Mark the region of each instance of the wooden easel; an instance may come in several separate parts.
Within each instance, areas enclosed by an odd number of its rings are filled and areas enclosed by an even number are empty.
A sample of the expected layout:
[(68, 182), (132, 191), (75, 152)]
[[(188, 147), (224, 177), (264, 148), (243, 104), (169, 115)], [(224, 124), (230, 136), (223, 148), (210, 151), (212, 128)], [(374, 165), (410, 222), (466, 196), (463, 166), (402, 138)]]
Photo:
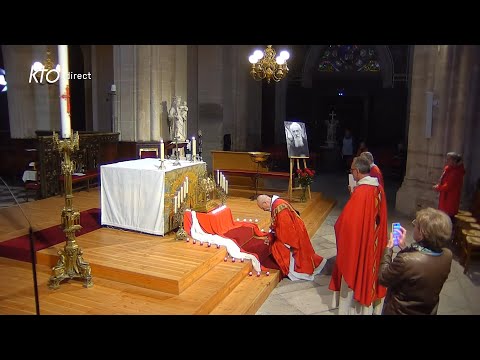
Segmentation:
[[(307, 157), (290, 157), (290, 174), (288, 192), (289, 201), (292, 201), (292, 198), (293, 190), (297, 190), (302, 189), (301, 186), (295, 187), (293, 187), (293, 176), (296, 175), (296, 169), (301, 169), (300, 164), (300, 159), (303, 159), (303, 166), (304, 170), (307, 167), (306, 162)], [(311, 196), (310, 185), (308, 185), (307, 188), (308, 199), (311, 199)], [(296, 165), (296, 167), (293, 166)]]

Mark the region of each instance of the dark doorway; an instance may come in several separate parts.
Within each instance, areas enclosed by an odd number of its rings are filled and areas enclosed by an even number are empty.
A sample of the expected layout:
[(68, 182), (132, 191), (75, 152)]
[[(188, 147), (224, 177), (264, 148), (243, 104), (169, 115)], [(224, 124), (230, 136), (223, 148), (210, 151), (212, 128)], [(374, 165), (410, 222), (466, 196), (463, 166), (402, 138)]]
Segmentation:
[(364, 101), (363, 97), (357, 96), (318, 96), (315, 102), (316, 106), (315, 112), (316, 114), (318, 130), (314, 132), (319, 136), (314, 143), (321, 145), (325, 145), (327, 130), (326, 120), (330, 119), (330, 114), (334, 112), (334, 117), (338, 122), (335, 135), (338, 144), (340, 143), (343, 137), (345, 129), (350, 129), (355, 139), (357, 140), (364, 137), (363, 130), (364, 128), (365, 130)]

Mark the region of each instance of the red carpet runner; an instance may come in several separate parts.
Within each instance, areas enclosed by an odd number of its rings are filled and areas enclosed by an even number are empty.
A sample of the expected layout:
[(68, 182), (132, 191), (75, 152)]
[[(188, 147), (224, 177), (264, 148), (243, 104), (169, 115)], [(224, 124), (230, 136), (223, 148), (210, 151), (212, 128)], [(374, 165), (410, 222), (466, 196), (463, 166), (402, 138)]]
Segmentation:
[[(6, 241), (0, 242), (0, 256), (13, 259), (27, 262), (31, 262), (29, 234), (28, 234)], [(59, 225), (56, 225), (33, 233), (33, 238), (35, 246), (35, 250), (38, 251), (47, 248), (65, 241), (66, 239), (65, 235)], [(101, 227), (100, 220), (100, 209), (95, 208), (80, 212), (80, 224), (83, 228), (75, 234), (78, 237), (89, 232), (99, 229)]]

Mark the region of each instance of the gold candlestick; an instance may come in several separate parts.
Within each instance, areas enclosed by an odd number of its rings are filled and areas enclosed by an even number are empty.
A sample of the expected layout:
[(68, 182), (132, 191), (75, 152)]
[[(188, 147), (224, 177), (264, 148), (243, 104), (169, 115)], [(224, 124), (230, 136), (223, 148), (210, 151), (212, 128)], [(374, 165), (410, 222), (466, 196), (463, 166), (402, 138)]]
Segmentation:
[(176, 232), (176, 239), (179, 240), (185, 240), (188, 235), (186, 231), (185, 231), (183, 227), (184, 219), (184, 213), (187, 208), (188, 201), (189, 197), (188, 193), (184, 200), (181, 204), (180, 207), (174, 215), (173, 221), (174, 223), (174, 227), (178, 226), (179, 230)]
[(80, 247), (76, 244), (75, 236), (75, 232), (81, 229), (80, 220), (80, 213), (73, 209), (72, 180), (72, 174), (74, 170), (74, 164), (70, 156), (74, 151), (79, 149), (79, 136), (77, 131), (70, 140), (70, 138), (59, 140), (58, 135), (53, 131), (53, 138), (54, 146), (65, 155), (62, 164), (62, 172), (64, 176), (65, 202), (65, 206), (62, 210), (61, 217), (61, 224), (66, 236), (66, 243), (63, 250), (58, 251), (59, 258), (57, 264), (52, 268), (53, 274), (50, 278), (48, 284), (49, 288), (54, 289), (59, 288), (60, 282), (66, 279), (81, 278), (85, 280), (84, 287), (88, 288), (93, 286), (90, 264), (83, 259), (83, 252)]

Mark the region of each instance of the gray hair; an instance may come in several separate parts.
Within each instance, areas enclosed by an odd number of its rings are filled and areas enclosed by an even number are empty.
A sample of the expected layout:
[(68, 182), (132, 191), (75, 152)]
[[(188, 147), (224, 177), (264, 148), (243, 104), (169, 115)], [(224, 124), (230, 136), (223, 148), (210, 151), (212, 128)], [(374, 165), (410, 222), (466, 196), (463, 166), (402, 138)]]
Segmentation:
[(355, 157), (352, 162), (352, 168), (354, 168), (358, 170), (360, 174), (369, 174), (370, 170), (370, 165), (368, 160), (364, 157), (358, 156), (359, 157)]
[(445, 212), (430, 207), (418, 211), (416, 215), (416, 220), (420, 231), (424, 237), (424, 242), (427, 243), (429, 248), (433, 250), (438, 250), (445, 246), (446, 243), (450, 240), (452, 233), (452, 222), (449, 216)]
[(451, 158), (455, 163), (455, 164), (459, 164), (462, 160), (462, 156), (458, 153), (454, 152), (448, 152), (446, 155), (447, 158)]
[(372, 154), (370, 153), (372, 152), (365, 151), (367, 152), (363, 152), (359, 155), (362, 157), (366, 158), (369, 162), (371, 164), (375, 163), (374, 162), (374, 159)]

